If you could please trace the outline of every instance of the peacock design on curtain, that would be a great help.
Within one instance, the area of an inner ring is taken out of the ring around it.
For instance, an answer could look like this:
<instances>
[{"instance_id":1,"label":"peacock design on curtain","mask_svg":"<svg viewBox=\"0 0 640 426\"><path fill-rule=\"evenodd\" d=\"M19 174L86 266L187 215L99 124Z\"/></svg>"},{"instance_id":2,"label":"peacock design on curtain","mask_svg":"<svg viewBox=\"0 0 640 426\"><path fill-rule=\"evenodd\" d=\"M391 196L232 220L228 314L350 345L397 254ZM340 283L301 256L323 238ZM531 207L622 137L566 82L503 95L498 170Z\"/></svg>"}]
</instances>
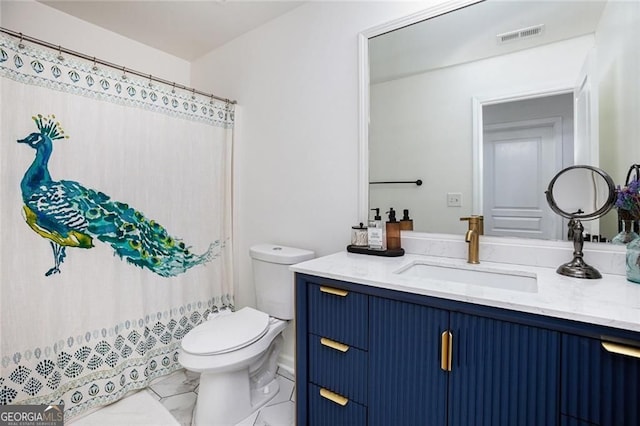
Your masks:
<instances>
[{"instance_id":1,"label":"peacock design on curtain","mask_svg":"<svg viewBox=\"0 0 640 426\"><path fill-rule=\"evenodd\" d=\"M24 203L23 210L25 220L34 232L49 241L53 251L54 266L46 272L46 276L61 272L60 267L66 256L66 247L91 249L95 238L110 245L118 256L129 263L149 270L163 277L175 276L197 265L204 264L212 259L212 252L217 243L212 243L206 252L200 255L192 253L187 245L179 239L171 236L160 224L146 218L143 213L122 202L111 200L109 196L101 192L86 188L77 182L69 180L53 180L48 169L48 163L53 151L53 141L68 138L53 115L45 117L40 114L32 118L39 130L16 142L26 144L36 151L35 158L23 177L20 185Z\"/></svg>"}]
</instances>

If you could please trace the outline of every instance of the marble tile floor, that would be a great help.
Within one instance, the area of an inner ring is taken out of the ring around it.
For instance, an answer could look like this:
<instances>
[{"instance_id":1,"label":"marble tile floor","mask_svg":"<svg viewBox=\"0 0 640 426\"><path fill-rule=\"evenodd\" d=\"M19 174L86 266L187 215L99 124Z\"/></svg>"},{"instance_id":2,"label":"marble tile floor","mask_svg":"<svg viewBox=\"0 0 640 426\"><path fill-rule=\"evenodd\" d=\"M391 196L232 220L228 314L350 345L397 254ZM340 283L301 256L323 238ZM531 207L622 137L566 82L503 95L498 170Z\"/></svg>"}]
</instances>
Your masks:
<instances>
[{"instance_id":1,"label":"marble tile floor","mask_svg":"<svg viewBox=\"0 0 640 426\"><path fill-rule=\"evenodd\" d=\"M155 380L149 387L95 412L84 418L70 422L77 426L110 426L114 424L136 426L190 426L197 396L199 381L199 375L185 370L179 370L169 375ZM278 394L260 410L234 426L294 426L294 384L293 377L285 370L279 368L277 377L280 387ZM210 425L214 426L228 426L226 425Z\"/></svg>"}]
</instances>

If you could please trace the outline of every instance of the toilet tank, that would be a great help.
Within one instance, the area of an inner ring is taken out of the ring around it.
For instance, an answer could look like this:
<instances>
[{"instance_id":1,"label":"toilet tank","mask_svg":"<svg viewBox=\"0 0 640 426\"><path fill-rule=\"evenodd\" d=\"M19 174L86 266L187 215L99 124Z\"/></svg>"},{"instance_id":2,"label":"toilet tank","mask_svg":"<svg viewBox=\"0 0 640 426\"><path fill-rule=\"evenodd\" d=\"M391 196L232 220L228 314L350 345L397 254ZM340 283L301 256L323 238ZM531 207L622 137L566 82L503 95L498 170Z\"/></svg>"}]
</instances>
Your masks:
<instances>
[{"instance_id":1,"label":"toilet tank","mask_svg":"<svg viewBox=\"0 0 640 426\"><path fill-rule=\"evenodd\" d=\"M314 252L307 250L271 244L259 244L250 247L250 255L252 259L253 278L256 296L257 309L279 319L288 320L293 319L294 313L294 273L288 269L291 265L314 258Z\"/></svg>"}]
</instances>

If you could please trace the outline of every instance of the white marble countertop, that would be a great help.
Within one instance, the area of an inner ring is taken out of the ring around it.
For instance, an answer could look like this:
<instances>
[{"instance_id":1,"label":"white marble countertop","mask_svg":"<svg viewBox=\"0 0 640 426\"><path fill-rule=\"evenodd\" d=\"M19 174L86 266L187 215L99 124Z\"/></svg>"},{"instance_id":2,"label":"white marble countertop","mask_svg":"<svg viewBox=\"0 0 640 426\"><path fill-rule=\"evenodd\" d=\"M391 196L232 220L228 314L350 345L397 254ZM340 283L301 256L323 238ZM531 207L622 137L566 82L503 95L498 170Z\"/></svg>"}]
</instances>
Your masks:
<instances>
[{"instance_id":1,"label":"white marble countertop","mask_svg":"<svg viewBox=\"0 0 640 426\"><path fill-rule=\"evenodd\" d=\"M492 262L482 262L478 265L471 265L462 259L412 254L391 258L349 253L345 251L299 263L290 267L293 271L317 276L417 294L549 316L640 332L640 284L631 283L622 275L603 274L602 279L580 279L563 276L556 273L554 268L518 265ZM398 273L415 262L479 271L491 271L526 276L536 276L535 288L524 291L512 289L498 288L483 285L452 282L446 280L412 276Z\"/></svg>"}]
</instances>

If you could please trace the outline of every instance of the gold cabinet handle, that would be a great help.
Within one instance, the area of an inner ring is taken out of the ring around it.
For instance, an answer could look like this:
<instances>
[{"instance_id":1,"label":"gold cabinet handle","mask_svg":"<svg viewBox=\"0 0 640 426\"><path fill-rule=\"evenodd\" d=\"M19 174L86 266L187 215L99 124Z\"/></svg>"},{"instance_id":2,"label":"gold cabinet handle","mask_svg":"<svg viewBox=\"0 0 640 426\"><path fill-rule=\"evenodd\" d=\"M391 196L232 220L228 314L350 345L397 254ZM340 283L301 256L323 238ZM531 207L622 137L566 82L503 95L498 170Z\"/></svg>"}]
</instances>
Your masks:
<instances>
[{"instance_id":1,"label":"gold cabinet handle","mask_svg":"<svg viewBox=\"0 0 640 426\"><path fill-rule=\"evenodd\" d=\"M339 351L344 353L348 351L350 347L349 346L332 340L324 337L322 337L320 341L321 344L328 347Z\"/></svg>"},{"instance_id":2,"label":"gold cabinet handle","mask_svg":"<svg viewBox=\"0 0 640 426\"><path fill-rule=\"evenodd\" d=\"M334 288L325 286L321 286L320 289L321 292L338 296L343 297L347 296L349 292L345 290L339 289Z\"/></svg>"},{"instance_id":3,"label":"gold cabinet handle","mask_svg":"<svg viewBox=\"0 0 640 426\"><path fill-rule=\"evenodd\" d=\"M602 341L601 344L603 348L609 352L617 354L624 355L636 358L640 358L640 348L632 347L610 342L606 342Z\"/></svg>"},{"instance_id":4,"label":"gold cabinet handle","mask_svg":"<svg viewBox=\"0 0 640 426\"><path fill-rule=\"evenodd\" d=\"M441 369L445 371L451 371L452 367L452 334L449 330L445 330L441 335Z\"/></svg>"},{"instance_id":5,"label":"gold cabinet handle","mask_svg":"<svg viewBox=\"0 0 640 426\"><path fill-rule=\"evenodd\" d=\"M322 397L342 406L344 406L349 402L348 398L345 397L324 388L320 388L320 394Z\"/></svg>"}]
</instances>

